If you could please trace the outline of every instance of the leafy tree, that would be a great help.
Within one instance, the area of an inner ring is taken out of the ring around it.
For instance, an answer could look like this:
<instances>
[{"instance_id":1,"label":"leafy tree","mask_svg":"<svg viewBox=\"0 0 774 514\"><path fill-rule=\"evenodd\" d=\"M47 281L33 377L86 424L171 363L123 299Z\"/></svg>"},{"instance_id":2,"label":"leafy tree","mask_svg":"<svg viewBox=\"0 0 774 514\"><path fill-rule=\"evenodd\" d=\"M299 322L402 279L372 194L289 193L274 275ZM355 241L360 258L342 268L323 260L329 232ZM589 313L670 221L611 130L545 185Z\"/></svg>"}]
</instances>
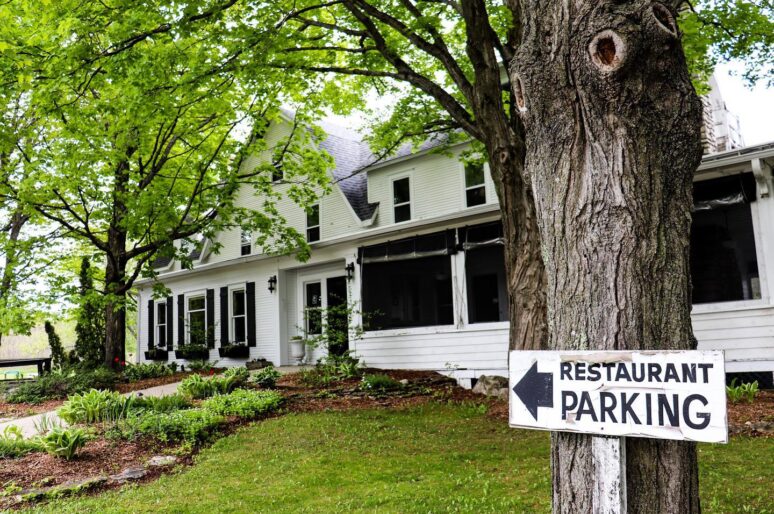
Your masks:
<instances>
[{"instance_id":1,"label":"leafy tree","mask_svg":"<svg viewBox=\"0 0 774 514\"><path fill-rule=\"evenodd\" d=\"M89 257L83 257L79 277L79 294L76 318L76 338L75 349L77 357L89 368L95 368L103 364L105 351L104 344L106 335L105 318L105 311L101 301L101 295L95 289Z\"/></svg>"},{"instance_id":2,"label":"leafy tree","mask_svg":"<svg viewBox=\"0 0 774 514\"><path fill-rule=\"evenodd\" d=\"M16 2L0 8L15 8L21 20L38 20L36 31L16 41L16 56L31 56L32 64L18 72L18 81L32 81L32 101L42 113L46 144L25 190L24 201L70 236L88 244L104 260L105 363L124 360L127 295L137 277L154 274L149 265L156 256L174 257L190 266L192 249L214 234L238 223L253 232L267 251L307 251L302 236L287 226L274 206L277 196L272 187L272 175L279 166L291 184L288 195L305 205L326 182L330 160L313 145L319 132L303 128L303 112L293 133L273 147L263 138L269 125L277 120L280 102L291 101L303 84L282 71L263 68L254 60L246 71L217 35L242 15L234 9L228 16L209 9L210 20L194 27L171 30L169 21L180 22L178 7L162 1L110 6L73 0L46 4ZM263 210L249 211L235 207L234 198L240 186L250 187L263 200ZM273 158L258 165L244 166L247 155L265 153ZM186 8L182 20L198 18L196 12ZM138 38L147 27L163 28ZM267 48L268 40L257 38L255 44Z\"/></svg>"}]
</instances>

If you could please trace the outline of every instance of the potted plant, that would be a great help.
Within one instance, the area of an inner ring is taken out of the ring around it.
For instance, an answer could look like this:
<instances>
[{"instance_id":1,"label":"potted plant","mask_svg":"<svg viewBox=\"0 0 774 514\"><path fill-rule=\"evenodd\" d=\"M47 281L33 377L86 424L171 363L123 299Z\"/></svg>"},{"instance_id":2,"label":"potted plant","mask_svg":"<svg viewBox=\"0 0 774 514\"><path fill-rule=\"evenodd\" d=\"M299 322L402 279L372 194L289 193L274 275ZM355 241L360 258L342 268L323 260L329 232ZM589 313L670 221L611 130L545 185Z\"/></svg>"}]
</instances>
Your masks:
<instances>
[{"instance_id":1,"label":"potted plant","mask_svg":"<svg viewBox=\"0 0 774 514\"><path fill-rule=\"evenodd\" d=\"M220 358L230 358L245 359L249 357L249 348L246 344L242 343L229 343L221 346L218 350Z\"/></svg>"},{"instance_id":2,"label":"potted plant","mask_svg":"<svg viewBox=\"0 0 774 514\"><path fill-rule=\"evenodd\" d=\"M144 352L145 360L154 361L167 361L169 352L165 349L157 347Z\"/></svg>"},{"instance_id":3,"label":"potted plant","mask_svg":"<svg viewBox=\"0 0 774 514\"><path fill-rule=\"evenodd\" d=\"M175 351L175 355L177 359L194 360L209 360L209 350L206 345L200 344L188 344L179 346Z\"/></svg>"},{"instance_id":4,"label":"potted plant","mask_svg":"<svg viewBox=\"0 0 774 514\"><path fill-rule=\"evenodd\" d=\"M305 354L306 346L306 342L302 336L295 336L290 339L290 354L291 358L295 360L298 365L302 364Z\"/></svg>"}]
</instances>

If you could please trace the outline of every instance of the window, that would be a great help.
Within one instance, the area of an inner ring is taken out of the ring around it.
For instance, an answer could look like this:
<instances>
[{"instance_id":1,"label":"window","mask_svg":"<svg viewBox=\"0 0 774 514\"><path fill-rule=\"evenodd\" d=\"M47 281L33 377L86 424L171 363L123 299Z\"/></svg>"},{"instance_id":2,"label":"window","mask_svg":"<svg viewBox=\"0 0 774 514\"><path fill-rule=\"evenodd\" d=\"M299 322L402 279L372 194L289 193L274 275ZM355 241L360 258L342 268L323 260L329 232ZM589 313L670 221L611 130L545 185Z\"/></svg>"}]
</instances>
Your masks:
<instances>
[{"instance_id":1,"label":"window","mask_svg":"<svg viewBox=\"0 0 774 514\"><path fill-rule=\"evenodd\" d=\"M167 315L166 303L156 303L156 340L159 347L166 347L167 343L167 320L166 313Z\"/></svg>"},{"instance_id":2,"label":"window","mask_svg":"<svg viewBox=\"0 0 774 514\"><path fill-rule=\"evenodd\" d=\"M283 180L284 178L284 173L281 168L280 166L275 165L272 171L272 182L279 182Z\"/></svg>"},{"instance_id":3,"label":"window","mask_svg":"<svg viewBox=\"0 0 774 514\"><path fill-rule=\"evenodd\" d=\"M252 252L251 244L252 242L252 234L248 231L242 230L240 238L241 244L241 256L250 255Z\"/></svg>"},{"instance_id":4,"label":"window","mask_svg":"<svg viewBox=\"0 0 774 514\"><path fill-rule=\"evenodd\" d=\"M411 219L411 206L410 183L409 178L405 177L392 182L393 192L394 220L396 223L406 221Z\"/></svg>"},{"instance_id":5,"label":"window","mask_svg":"<svg viewBox=\"0 0 774 514\"><path fill-rule=\"evenodd\" d=\"M305 284L305 307L304 311L305 329L307 335L318 335L322 333L322 287L321 282L311 282Z\"/></svg>"},{"instance_id":6,"label":"window","mask_svg":"<svg viewBox=\"0 0 774 514\"><path fill-rule=\"evenodd\" d=\"M187 306L188 340L189 344L195 344L206 345L206 333L207 329L206 322L206 300L204 295L188 297Z\"/></svg>"},{"instance_id":7,"label":"window","mask_svg":"<svg viewBox=\"0 0 774 514\"><path fill-rule=\"evenodd\" d=\"M698 182L694 188L694 209L691 233L691 256L692 298L694 304L757 299L761 298L760 283L750 201L755 201L755 185L751 174Z\"/></svg>"},{"instance_id":8,"label":"window","mask_svg":"<svg viewBox=\"0 0 774 514\"><path fill-rule=\"evenodd\" d=\"M245 291L242 289L231 291L231 343L246 343L246 338L247 321L246 314L246 304Z\"/></svg>"},{"instance_id":9,"label":"window","mask_svg":"<svg viewBox=\"0 0 774 514\"><path fill-rule=\"evenodd\" d=\"M465 185L466 203L467 207L471 207L484 204L486 203L484 164L474 164L470 163L465 165Z\"/></svg>"},{"instance_id":10,"label":"window","mask_svg":"<svg viewBox=\"0 0 774 514\"><path fill-rule=\"evenodd\" d=\"M444 325L453 324L453 306L450 256L438 256L382 262L372 262L363 265L363 310L371 317L367 321L369 330Z\"/></svg>"},{"instance_id":11,"label":"window","mask_svg":"<svg viewBox=\"0 0 774 514\"><path fill-rule=\"evenodd\" d=\"M320 241L320 215L319 204L316 204L311 207L306 216L306 237L308 242Z\"/></svg>"}]
</instances>

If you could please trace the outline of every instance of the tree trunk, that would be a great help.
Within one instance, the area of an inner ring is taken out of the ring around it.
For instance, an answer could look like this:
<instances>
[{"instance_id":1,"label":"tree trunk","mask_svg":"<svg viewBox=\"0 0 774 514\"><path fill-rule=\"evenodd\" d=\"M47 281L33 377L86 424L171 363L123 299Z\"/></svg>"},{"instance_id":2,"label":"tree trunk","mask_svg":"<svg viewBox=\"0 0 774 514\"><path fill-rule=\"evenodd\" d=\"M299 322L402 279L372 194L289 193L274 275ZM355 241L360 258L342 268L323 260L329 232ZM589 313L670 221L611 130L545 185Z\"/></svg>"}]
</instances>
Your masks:
<instances>
[{"instance_id":1,"label":"tree trunk","mask_svg":"<svg viewBox=\"0 0 774 514\"><path fill-rule=\"evenodd\" d=\"M540 239L532 194L523 179L523 145L513 143L488 150L490 167L495 182L500 204L505 244L504 252L506 273L508 283L510 328L509 349L530 350L544 349L547 342L546 297L546 277L540 250Z\"/></svg>"},{"instance_id":2,"label":"tree trunk","mask_svg":"<svg viewBox=\"0 0 774 514\"><path fill-rule=\"evenodd\" d=\"M695 347L690 321L689 242L692 176L701 158L700 133L701 107L690 82L673 14L664 5L643 0L629 1L547 2L525 0L522 5L525 38L511 68L512 82L526 132L526 169L533 189L547 275L548 339L550 349L690 349ZM699 512L696 450L693 443L631 438L626 446L628 506L630 512ZM552 436L553 512L595 512L592 478L591 436L557 432Z\"/></svg>"},{"instance_id":3,"label":"tree trunk","mask_svg":"<svg viewBox=\"0 0 774 514\"><path fill-rule=\"evenodd\" d=\"M125 361L126 317L126 294L125 281L126 265L124 261L119 259L112 259L108 257L105 276L106 295L105 312L105 365L116 369L121 361Z\"/></svg>"},{"instance_id":4,"label":"tree trunk","mask_svg":"<svg viewBox=\"0 0 774 514\"><path fill-rule=\"evenodd\" d=\"M13 293L14 285L14 278L18 262L19 252L18 244L22 229L30 217L24 214L22 209L18 207L13 213L7 227L8 229L8 235L6 243L5 262L2 273L2 279L0 279L0 302L5 306L7 305L9 296ZM0 332L0 344L2 341L3 332Z\"/></svg>"}]
</instances>

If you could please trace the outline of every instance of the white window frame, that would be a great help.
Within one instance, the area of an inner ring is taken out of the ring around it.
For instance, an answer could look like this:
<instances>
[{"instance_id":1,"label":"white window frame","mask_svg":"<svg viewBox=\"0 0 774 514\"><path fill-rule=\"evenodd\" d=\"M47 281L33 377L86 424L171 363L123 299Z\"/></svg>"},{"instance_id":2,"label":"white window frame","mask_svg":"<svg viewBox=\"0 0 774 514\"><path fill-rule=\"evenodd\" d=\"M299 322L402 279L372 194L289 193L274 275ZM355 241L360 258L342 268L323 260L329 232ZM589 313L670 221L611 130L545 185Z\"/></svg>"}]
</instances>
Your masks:
<instances>
[{"instance_id":1,"label":"white window frame","mask_svg":"<svg viewBox=\"0 0 774 514\"><path fill-rule=\"evenodd\" d=\"M402 174L394 176L390 178L390 188L389 192L392 205L392 215L393 223L397 224L402 223L406 223L414 220L415 210L414 211L413 201L415 196L413 189L413 178L411 173L402 173ZM395 193L394 186L395 182L399 181L407 178L409 186L409 201L397 204L395 202ZM396 215L395 217L396 208L405 206L409 205L409 218L402 221L396 221Z\"/></svg>"},{"instance_id":2,"label":"white window frame","mask_svg":"<svg viewBox=\"0 0 774 514\"><path fill-rule=\"evenodd\" d=\"M154 318L156 340L155 347L165 347L170 343L167 340L167 324L170 322L167 318L167 305L166 300L162 302L155 302L156 310ZM159 313L163 311L165 321L163 324L159 323ZM161 344L162 334L164 338L164 345Z\"/></svg>"},{"instance_id":3,"label":"white window frame","mask_svg":"<svg viewBox=\"0 0 774 514\"><path fill-rule=\"evenodd\" d=\"M185 294L185 321L186 325L185 330L186 344L191 344L191 327L190 316L191 312L204 312L204 340L201 344L207 345L207 331L209 328L207 324L207 298L206 289ZM202 309L190 310L190 300L201 297L204 301L204 305Z\"/></svg>"},{"instance_id":4,"label":"white window frame","mask_svg":"<svg viewBox=\"0 0 774 514\"><path fill-rule=\"evenodd\" d=\"M252 234L250 231L242 230L240 232L240 256L247 256L252 254L253 247L253 241ZM248 249L247 253L244 253L244 248L247 247ZM244 242L247 241L247 243Z\"/></svg>"},{"instance_id":5,"label":"white window frame","mask_svg":"<svg viewBox=\"0 0 774 514\"><path fill-rule=\"evenodd\" d=\"M229 339L228 343L234 343L247 344L247 307L246 284L241 284L236 286L230 287L228 292L229 296L229 302L228 306L229 312ZM234 293L242 293L244 296L244 313L240 315L234 315ZM245 340L238 342L235 339L237 318L241 318L244 325Z\"/></svg>"},{"instance_id":6,"label":"white window frame","mask_svg":"<svg viewBox=\"0 0 774 514\"><path fill-rule=\"evenodd\" d=\"M322 240L322 233L321 229L322 223L322 215L321 202L318 202L314 204L313 203L312 208L317 206L318 218L318 224L310 226L308 223L309 214L304 210L305 218L305 238L307 242L312 243L318 242ZM309 230L314 228L318 228L318 238L314 241L309 241Z\"/></svg>"},{"instance_id":7,"label":"white window frame","mask_svg":"<svg viewBox=\"0 0 774 514\"><path fill-rule=\"evenodd\" d=\"M463 208L470 208L479 207L485 205L489 202L489 195L487 191L487 179L488 163L486 162L482 163L483 182L480 184L472 186L468 186L467 182L466 165L461 162L463 193ZM484 192L484 202L477 205L468 205L467 196L468 190L475 189L478 188L483 188Z\"/></svg>"}]
</instances>

